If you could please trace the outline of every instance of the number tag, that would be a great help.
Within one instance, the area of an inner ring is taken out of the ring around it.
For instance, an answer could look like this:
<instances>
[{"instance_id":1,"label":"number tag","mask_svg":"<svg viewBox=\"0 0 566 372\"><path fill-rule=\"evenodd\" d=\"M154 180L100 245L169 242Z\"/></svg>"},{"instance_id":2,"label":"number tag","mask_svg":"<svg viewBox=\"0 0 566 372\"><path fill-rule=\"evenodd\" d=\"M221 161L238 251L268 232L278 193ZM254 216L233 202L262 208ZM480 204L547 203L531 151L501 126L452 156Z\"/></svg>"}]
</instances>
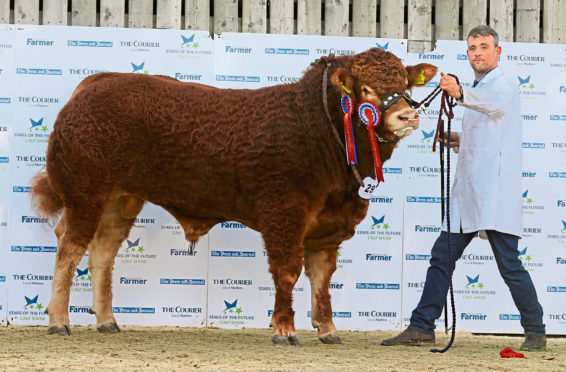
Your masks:
<instances>
[{"instance_id":1,"label":"number tag","mask_svg":"<svg viewBox=\"0 0 566 372\"><path fill-rule=\"evenodd\" d=\"M378 186L378 184L379 184L377 180L370 177L366 177L363 181L365 186L361 186L358 191L358 194L361 198L366 199L370 199L372 194Z\"/></svg>"}]
</instances>

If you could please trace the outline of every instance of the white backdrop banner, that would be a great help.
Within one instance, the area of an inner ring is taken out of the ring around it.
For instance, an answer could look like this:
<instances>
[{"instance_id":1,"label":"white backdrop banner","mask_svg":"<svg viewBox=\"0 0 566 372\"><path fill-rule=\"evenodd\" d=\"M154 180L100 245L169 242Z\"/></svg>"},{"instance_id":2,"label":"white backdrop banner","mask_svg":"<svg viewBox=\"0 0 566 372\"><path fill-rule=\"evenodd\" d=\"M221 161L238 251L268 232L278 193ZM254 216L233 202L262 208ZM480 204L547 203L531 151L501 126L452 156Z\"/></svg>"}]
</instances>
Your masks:
<instances>
[{"instance_id":1,"label":"white backdrop banner","mask_svg":"<svg viewBox=\"0 0 566 372\"><path fill-rule=\"evenodd\" d=\"M179 80L235 89L252 89L296 82L314 60L332 53L337 55L354 54L376 46L391 52L408 64L426 62L438 65L441 72L457 74L463 85L469 86L474 78L465 53L465 41L440 41L432 53L407 54L405 40L393 39L226 33L212 37L204 31L0 25L0 322L47 325L48 317L43 313L50 299L52 274L57 245L52 222L35 216L29 201L30 178L44 166L47 141L58 113L82 78L99 72L110 71L168 75ZM271 317L275 292L260 234L233 220L219 224L200 240L193 255L189 255L182 228L174 218L159 207L147 203L117 255L113 275L114 311L120 324L215 326L226 328L267 327ZM336 326L340 329L364 330L399 329L407 325L412 311L420 299L431 249L441 227L440 165L438 152L431 151L439 112L439 100L421 115L421 128L399 145L384 169L386 181L376 190L365 220L358 226L355 236L341 247L330 289ZM523 191L524 234L520 244L520 258L534 280L549 334L566 334L566 107L560 104L566 98L566 49L565 45L502 43L501 66L506 73L516 78L523 105ZM488 241L474 239L458 263L453 277L458 329L475 332L522 333L519 314L499 273ZM71 293L70 310L72 324L90 324L96 321L88 312L93 298L87 253L77 268ZM310 328L310 284L303 273L293 291L297 328ZM419 101L438 85L439 75L426 88L414 89L414 98ZM461 130L462 108L457 106L451 130ZM453 175L458 155L451 153L450 169Z\"/></svg>"}]
</instances>

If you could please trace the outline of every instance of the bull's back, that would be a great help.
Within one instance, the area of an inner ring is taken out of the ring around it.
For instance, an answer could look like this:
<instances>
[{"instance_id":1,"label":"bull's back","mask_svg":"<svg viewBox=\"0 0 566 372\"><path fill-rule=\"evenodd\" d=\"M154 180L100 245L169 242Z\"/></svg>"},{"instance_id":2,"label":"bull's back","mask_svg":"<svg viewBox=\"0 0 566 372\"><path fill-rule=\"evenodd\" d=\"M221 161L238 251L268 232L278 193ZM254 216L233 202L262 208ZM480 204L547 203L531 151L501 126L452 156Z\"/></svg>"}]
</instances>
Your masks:
<instances>
[{"instance_id":1,"label":"bull's back","mask_svg":"<svg viewBox=\"0 0 566 372\"><path fill-rule=\"evenodd\" d=\"M194 212L216 208L220 211L231 210L235 213L254 203L252 191L259 189L274 172L279 174L293 171L291 155L299 157L295 132L288 124L297 125L297 119L288 109L292 104L289 89L225 90L200 84L184 83L168 77L144 76L133 74L105 73L85 79L61 113L54 128L53 140L70 144L81 149L81 155L66 160L83 169L86 159L91 167L104 167L113 182L125 192L131 193L157 204L170 207L182 203L181 209L190 208Z\"/></svg>"}]
</instances>

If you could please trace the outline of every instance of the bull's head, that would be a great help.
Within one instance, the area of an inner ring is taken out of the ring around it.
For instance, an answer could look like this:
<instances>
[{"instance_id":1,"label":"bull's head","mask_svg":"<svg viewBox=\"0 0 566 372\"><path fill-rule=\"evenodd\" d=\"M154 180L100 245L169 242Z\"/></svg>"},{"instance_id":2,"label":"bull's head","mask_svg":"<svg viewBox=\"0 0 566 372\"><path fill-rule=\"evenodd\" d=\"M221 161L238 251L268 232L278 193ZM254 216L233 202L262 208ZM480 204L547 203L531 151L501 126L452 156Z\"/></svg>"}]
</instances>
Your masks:
<instances>
[{"instance_id":1,"label":"bull's head","mask_svg":"<svg viewBox=\"0 0 566 372\"><path fill-rule=\"evenodd\" d=\"M358 55L352 56L347 68L338 68L331 78L331 82L341 91L343 95L348 94L356 104L363 100L367 100L382 108L382 123L377 129L380 136L387 141L396 141L409 135L419 127L419 117L411 104L409 93L413 87L424 85L433 78L437 71L437 67L433 65L424 63L413 66L404 67L401 61L393 54L377 48L373 48ZM400 99L386 100L396 93Z\"/></svg>"}]
</instances>

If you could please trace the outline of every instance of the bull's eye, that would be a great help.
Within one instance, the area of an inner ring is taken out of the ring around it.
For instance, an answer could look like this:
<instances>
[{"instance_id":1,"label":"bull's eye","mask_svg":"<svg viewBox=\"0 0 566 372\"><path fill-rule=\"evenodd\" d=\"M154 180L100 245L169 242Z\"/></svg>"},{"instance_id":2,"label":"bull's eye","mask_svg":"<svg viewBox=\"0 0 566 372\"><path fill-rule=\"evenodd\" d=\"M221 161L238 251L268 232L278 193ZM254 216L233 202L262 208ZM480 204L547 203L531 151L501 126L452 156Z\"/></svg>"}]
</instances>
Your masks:
<instances>
[{"instance_id":1,"label":"bull's eye","mask_svg":"<svg viewBox=\"0 0 566 372\"><path fill-rule=\"evenodd\" d=\"M368 94L369 92L369 90L365 87L364 86L363 91L364 93Z\"/></svg>"}]
</instances>

